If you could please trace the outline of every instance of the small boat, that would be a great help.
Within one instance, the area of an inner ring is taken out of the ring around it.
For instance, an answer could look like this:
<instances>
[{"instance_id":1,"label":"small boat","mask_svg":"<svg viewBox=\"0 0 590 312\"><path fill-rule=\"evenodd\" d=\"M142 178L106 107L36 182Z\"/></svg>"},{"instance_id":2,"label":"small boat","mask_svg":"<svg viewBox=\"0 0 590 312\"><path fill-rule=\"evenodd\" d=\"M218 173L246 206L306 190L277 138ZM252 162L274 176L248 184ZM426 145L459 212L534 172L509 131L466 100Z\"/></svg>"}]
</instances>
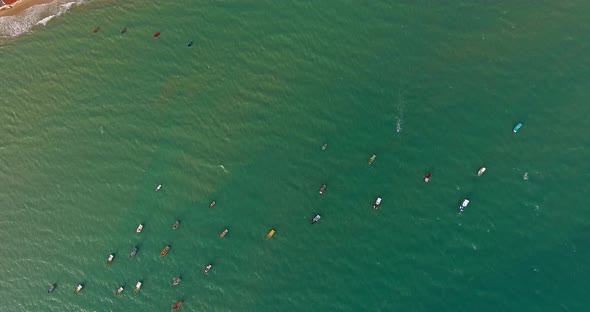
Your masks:
<instances>
[{"instance_id":1,"label":"small boat","mask_svg":"<svg viewBox=\"0 0 590 312\"><path fill-rule=\"evenodd\" d=\"M327 185L325 184L323 185L322 185L319 191L319 194L322 195L323 195L327 187Z\"/></svg>"},{"instance_id":2,"label":"small boat","mask_svg":"<svg viewBox=\"0 0 590 312\"><path fill-rule=\"evenodd\" d=\"M522 126L522 123L517 123L515 127L513 129L513 133L517 133Z\"/></svg>"},{"instance_id":3,"label":"small boat","mask_svg":"<svg viewBox=\"0 0 590 312\"><path fill-rule=\"evenodd\" d=\"M424 182L427 183L428 183L431 177L431 173L429 171L424 178Z\"/></svg>"},{"instance_id":4,"label":"small boat","mask_svg":"<svg viewBox=\"0 0 590 312\"><path fill-rule=\"evenodd\" d=\"M271 239L274 235L275 234L275 230L274 229L270 229L272 230L267 234L266 239L267 240Z\"/></svg>"},{"instance_id":5,"label":"small boat","mask_svg":"<svg viewBox=\"0 0 590 312\"><path fill-rule=\"evenodd\" d=\"M214 200L210 203L209 208L212 208L216 205L216 201Z\"/></svg>"},{"instance_id":6,"label":"small boat","mask_svg":"<svg viewBox=\"0 0 590 312\"><path fill-rule=\"evenodd\" d=\"M160 256L162 257L166 256L170 249L170 246L167 246L161 251Z\"/></svg>"},{"instance_id":7,"label":"small boat","mask_svg":"<svg viewBox=\"0 0 590 312\"><path fill-rule=\"evenodd\" d=\"M182 308L183 302L184 301L178 301L172 308L174 310L178 310L181 306Z\"/></svg>"},{"instance_id":8,"label":"small boat","mask_svg":"<svg viewBox=\"0 0 590 312\"><path fill-rule=\"evenodd\" d=\"M486 167L483 167L479 169L477 173L478 176L482 176L486 170Z\"/></svg>"},{"instance_id":9,"label":"small boat","mask_svg":"<svg viewBox=\"0 0 590 312\"><path fill-rule=\"evenodd\" d=\"M139 280L136 284L135 288L135 292L137 293L141 290L142 284L141 280L140 282Z\"/></svg>"},{"instance_id":10,"label":"small boat","mask_svg":"<svg viewBox=\"0 0 590 312\"><path fill-rule=\"evenodd\" d=\"M313 224L317 222L321 219L321 217L319 214L317 215L312 219L311 224Z\"/></svg>"},{"instance_id":11,"label":"small boat","mask_svg":"<svg viewBox=\"0 0 590 312\"><path fill-rule=\"evenodd\" d=\"M190 43L189 41L188 47L191 47L193 45L193 41L191 41Z\"/></svg>"},{"instance_id":12,"label":"small boat","mask_svg":"<svg viewBox=\"0 0 590 312\"><path fill-rule=\"evenodd\" d=\"M115 293L115 295L120 295L124 290L124 288L123 287L119 287Z\"/></svg>"},{"instance_id":13,"label":"small boat","mask_svg":"<svg viewBox=\"0 0 590 312\"><path fill-rule=\"evenodd\" d=\"M229 231L228 229L225 229L220 233L219 238L223 238L227 235Z\"/></svg>"},{"instance_id":14,"label":"small boat","mask_svg":"<svg viewBox=\"0 0 590 312\"><path fill-rule=\"evenodd\" d=\"M93 33L97 33L100 29L100 27L97 27L93 29L92 32Z\"/></svg>"},{"instance_id":15,"label":"small boat","mask_svg":"<svg viewBox=\"0 0 590 312\"><path fill-rule=\"evenodd\" d=\"M208 264L205 268L204 270L204 274L208 274L209 272L212 268L212 264Z\"/></svg>"},{"instance_id":16,"label":"small boat","mask_svg":"<svg viewBox=\"0 0 590 312\"><path fill-rule=\"evenodd\" d=\"M464 210L468 205L470 201L468 199L464 199L464 200L461 204L459 208L460 212L463 212Z\"/></svg>"},{"instance_id":17,"label":"small boat","mask_svg":"<svg viewBox=\"0 0 590 312\"><path fill-rule=\"evenodd\" d=\"M376 155L374 154L369 158L368 163L370 165L372 165L376 159Z\"/></svg>"},{"instance_id":18,"label":"small boat","mask_svg":"<svg viewBox=\"0 0 590 312\"><path fill-rule=\"evenodd\" d=\"M379 196L376 200L376 201L373 207L374 209L378 209L381 203L381 199L382 200Z\"/></svg>"},{"instance_id":19,"label":"small boat","mask_svg":"<svg viewBox=\"0 0 590 312\"><path fill-rule=\"evenodd\" d=\"M84 285L80 284L75 288L74 293L77 294L82 290L83 286Z\"/></svg>"},{"instance_id":20,"label":"small boat","mask_svg":"<svg viewBox=\"0 0 590 312\"><path fill-rule=\"evenodd\" d=\"M123 27L120 32L122 34L126 32L127 30L127 28L125 27Z\"/></svg>"},{"instance_id":21,"label":"small boat","mask_svg":"<svg viewBox=\"0 0 590 312\"><path fill-rule=\"evenodd\" d=\"M112 254L110 254L107 259L107 265L109 265L113 262L114 258L114 255Z\"/></svg>"},{"instance_id":22,"label":"small boat","mask_svg":"<svg viewBox=\"0 0 590 312\"><path fill-rule=\"evenodd\" d=\"M57 285L58 284L53 283L52 285L51 283L48 289L48 293L51 293L56 289Z\"/></svg>"},{"instance_id":23,"label":"small boat","mask_svg":"<svg viewBox=\"0 0 590 312\"><path fill-rule=\"evenodd\" d=\"M173 286L177 286L181 281L181 278L180 277L176 277L178 278L174 279L172 286L173 284Z\"/></svg>"},{"instance_id":24,"label":"small boat","mask_svg":"<svg viewBox=\"0 0 590 312\"><path fill-rule=\"evenodd\" d=\"M134 246L131 251L129 255L130 258L132 258L136 255L138 250L137 246Z\"/></svg>"},{"instance_id":25,"label":"small boat","mask_svg":"<svg viewBox=\"0 0 590 312\"><path fill-rule=\"evenodd\" d=\"M325 143L322 145L322 151L325 151L327 149L328 145L329 144Z\"/></svg>"},{"instance_id":26,"label":"small boat","mask_svg":"<svg viewBox=\"0 0 590 312\"><path fill-rule=\"evenodd\" d=\"M156 188L155 190L156 192L160 190L162 186L160 183Z\"/></svg>"},{"instance_id":27,"label":"small boat","mask_svg":"<svg viewBox=\"0 0 590 312\"><path fill-rule=\"evenodd\" d=\"M160 32L156 32L153 36L154 37L159 37L161 33Z\"/></svg>"},{"instance_id":28,"label":"small boat","mask_svg":"<svg viewBox=\"0 0 590 312\"><path fill-rule=\"evenodd\" d=\"M137 235L138 234L142 232L143 230L144 225L143 224L139 224L139 225L136 230Z\"/></svg>"},{"instance_id":29,"label":"small boat","mask_svg":"<svg viewBox=\"0 0 590 312\"><path fill-rule=\"evenodd\" d=\"M173 230L179 229L178 228L180 224L180 221L176 221L173 226Z\"/></svg>"}]
</instances>

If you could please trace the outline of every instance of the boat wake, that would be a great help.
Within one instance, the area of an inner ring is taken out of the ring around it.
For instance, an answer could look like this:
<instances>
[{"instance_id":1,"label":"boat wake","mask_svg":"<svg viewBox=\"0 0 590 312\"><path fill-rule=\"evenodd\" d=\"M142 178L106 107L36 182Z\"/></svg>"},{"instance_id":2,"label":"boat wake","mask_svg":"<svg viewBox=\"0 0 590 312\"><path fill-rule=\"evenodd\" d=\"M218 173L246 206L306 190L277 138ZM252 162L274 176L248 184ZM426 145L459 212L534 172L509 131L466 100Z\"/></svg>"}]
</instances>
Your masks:
<instances>
[{"instance_id":1,"label":"boat wake","mask_svg":"<svg viewBox=\"0 0 590 312\"><path fill-rule=\"evenodd\" d=\"M0 17L0 37L15 37L31 31L36 26L45 26L50 20L67 12L73 5L86 3L93 0L56 0L51 3L36 5L27 9L16 16L8 16Z\"/></svg>"}]
</instances>

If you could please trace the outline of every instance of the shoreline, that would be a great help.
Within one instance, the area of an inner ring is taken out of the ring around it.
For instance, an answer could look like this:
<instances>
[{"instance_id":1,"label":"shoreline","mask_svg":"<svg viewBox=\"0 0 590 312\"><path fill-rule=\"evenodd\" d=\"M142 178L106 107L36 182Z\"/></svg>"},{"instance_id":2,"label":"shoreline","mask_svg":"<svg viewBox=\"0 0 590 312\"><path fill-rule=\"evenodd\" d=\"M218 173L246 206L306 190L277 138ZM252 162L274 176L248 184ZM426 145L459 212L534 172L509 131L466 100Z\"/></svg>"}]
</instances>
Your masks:
<instances>
[{"instance_id":1,"label":"shoreline","mask_svg":"<svg viewBox=\"0 0 590 312\"><path fill-rule=\"evenodd\" d=\"M38 5L50 3L55 0L19 0L11 4L3 5L0 8L0 17L11 16L15 16L29 8Z\"/></svg>"}]
</instances>

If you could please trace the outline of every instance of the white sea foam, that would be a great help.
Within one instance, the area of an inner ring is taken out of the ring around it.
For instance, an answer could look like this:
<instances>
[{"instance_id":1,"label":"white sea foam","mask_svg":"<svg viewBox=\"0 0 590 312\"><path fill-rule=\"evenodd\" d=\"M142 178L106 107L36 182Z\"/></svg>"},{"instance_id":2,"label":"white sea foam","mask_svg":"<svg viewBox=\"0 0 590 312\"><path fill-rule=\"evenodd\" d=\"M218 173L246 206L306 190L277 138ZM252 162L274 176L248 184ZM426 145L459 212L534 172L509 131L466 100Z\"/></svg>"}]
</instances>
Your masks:
<instances>
[{"instance_id":1,"label":"white sea foam","mask_svg":"<svg viewBox=\"0 0 590 312\"><path fill-rule=\"evenodd\" d=\"M10 16L0 17L0 37L15 37L30 31L36 26L44 26L52 19L65 13L74 5L93 1L91 0L57 0L50 3L38 5L29 8L16 16Z\"/></svg>"}]
</instances>

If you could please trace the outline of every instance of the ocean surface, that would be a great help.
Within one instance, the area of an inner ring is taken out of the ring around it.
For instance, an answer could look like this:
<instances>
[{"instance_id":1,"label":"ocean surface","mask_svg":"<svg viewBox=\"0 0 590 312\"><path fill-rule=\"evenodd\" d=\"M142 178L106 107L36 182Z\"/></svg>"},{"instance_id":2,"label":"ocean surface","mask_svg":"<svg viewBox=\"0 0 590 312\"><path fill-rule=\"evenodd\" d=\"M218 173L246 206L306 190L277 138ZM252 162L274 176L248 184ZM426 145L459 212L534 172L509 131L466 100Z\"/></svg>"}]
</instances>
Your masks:
<instances>
[{"instance_id":1,"label":"ocean surface","mask_svg":"<svg viewBox=\"0 0 590 312\"><path fill-rule=\"evenodd\" d=\"M585 200L590 186L590 136L590 6L587 1L231 1L181 0L165 2L97 0L75 4L64 1L14 27L15 20L0 19L0 169L0 311L169 311L177 300L185 301L180 311L589 311L590 209ZM467 197L472 203L459 215L458 206ZM384 199L379 210L371 208L378 195ZM133 260L127 255L135 244L140 249ZM158 255L166 244L172 247L166 258ZM136 281L144 281L141 293L133 293ZM309 220L318 213L323 219L312 226ZM55 293L47 294L49 283L58 283ZM177 275L184 279L178 287L170 285ZM78 283L85 284L81 294L72 294ZM134 232L139 222L146 225L141 235ZM217 237L225 227L231 231L223 240ZM277 230L271 241L264 238L271 228ZM105 258L114 252L115 261L108 267ZM208 276L202 273L208 262L214 265ZM113 295L119 285L127 288L121 296ZM511 129L520 121L524 125L516 135ZM425 172L432 172L431 183L423 183ZM475 172L484 165L488 171L479 178ZM371 167L366 162L373 153L378 157ZM317 193L322 184L329 186L322 197ZM177 232L171 229L176 219L182 222Z\"/></svg>"}]
</instances>

